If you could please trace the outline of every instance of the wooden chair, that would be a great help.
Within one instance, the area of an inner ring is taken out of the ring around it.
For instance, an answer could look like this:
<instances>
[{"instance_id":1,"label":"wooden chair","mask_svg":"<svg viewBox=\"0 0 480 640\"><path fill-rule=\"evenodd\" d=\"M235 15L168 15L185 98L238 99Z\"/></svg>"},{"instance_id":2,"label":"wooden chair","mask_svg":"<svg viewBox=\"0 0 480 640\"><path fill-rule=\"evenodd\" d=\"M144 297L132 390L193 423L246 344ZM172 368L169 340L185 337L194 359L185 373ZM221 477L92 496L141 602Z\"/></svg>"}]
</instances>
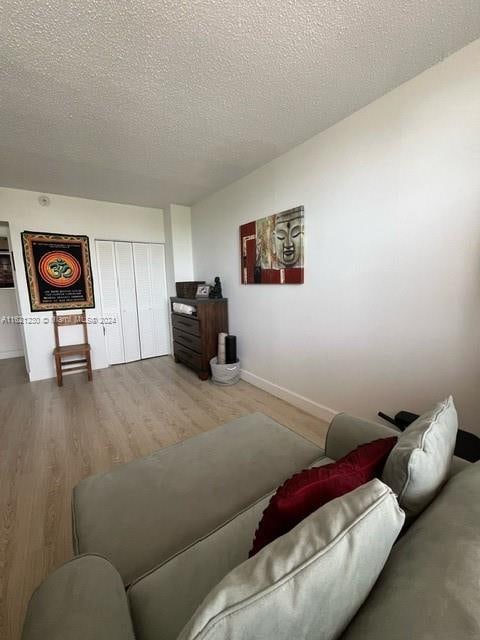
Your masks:
<instances>
[{"instance_id":1,"label":"wooden chair","mask_svg":"<svg viewBox=\"0 0 480 640\"><path fill-rule=\"evenodd\" d=\"M57 311L53 311L55 342L56 346L53 353L55 359L57 380L58 387L63 385L63 372L68 371L87 370L88 381L92 381L91 352L91 348L88 342L88 338L85 309L81 313L65 315L57 315ZM61 346L59 340L59 327L79 325L83 325L84 343ZM62 356L80 356L80 358L72 360L62 361Z\"/></svg>"}]
</instances>

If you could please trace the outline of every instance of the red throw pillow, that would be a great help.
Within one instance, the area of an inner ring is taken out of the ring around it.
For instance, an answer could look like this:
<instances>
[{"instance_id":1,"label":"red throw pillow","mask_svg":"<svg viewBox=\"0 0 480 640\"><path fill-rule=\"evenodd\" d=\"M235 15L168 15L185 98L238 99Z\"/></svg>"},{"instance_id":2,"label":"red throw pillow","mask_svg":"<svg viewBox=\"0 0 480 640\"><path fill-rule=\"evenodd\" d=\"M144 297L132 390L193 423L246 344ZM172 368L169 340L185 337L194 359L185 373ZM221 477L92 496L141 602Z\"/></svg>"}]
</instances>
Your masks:
<instances>
[{"instance_id":1,"label":"red throw pillow","mask_svg":"<svg viewBox=\"0 0 480 640\"><path fill-rule=\"evenodd\" d=\"M380 475L389 454L397 441L397 437L389 437L361 445L344 457L333 463L304 470L294 475L278 488L265 511L258 527L249 557L253 556L262 548L278 537L287 533L306 517L328 502L353 490Z\"/></svg>"}]
</instances>

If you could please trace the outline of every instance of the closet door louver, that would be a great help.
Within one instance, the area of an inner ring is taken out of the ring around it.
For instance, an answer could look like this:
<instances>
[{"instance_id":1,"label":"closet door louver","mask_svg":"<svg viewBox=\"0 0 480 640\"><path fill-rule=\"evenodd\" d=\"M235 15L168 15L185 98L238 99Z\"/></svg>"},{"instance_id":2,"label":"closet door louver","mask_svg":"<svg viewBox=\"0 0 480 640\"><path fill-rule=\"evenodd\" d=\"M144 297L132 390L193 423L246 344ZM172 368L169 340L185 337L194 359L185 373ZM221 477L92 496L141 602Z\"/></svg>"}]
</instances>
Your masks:
<instances>
[{"instance_id":1,"label":"closet door louver","mask_svg":"<svg viewBox=\"0 0 480 640\"><path fill-rule=\"evenodd\" d=\"M122 325L119 294L117 284L114 243L110 241L97 241L96 246L101 300L102 306L102 316L109 321L103 325L106 337L107 357L109 364L116 364L125 362Z\"/></svg>"},{"instance_id":2,"label":"closet door louver","mask_svg":"<svg viewBox=\"0 0 480 640\"><path fill-rule=\"evenodd\" d=\"M120 301L123 335L124 353L125 357L124 361L128 362L140 359L140 350L135 283L135 278L132 245L128 242L115 242L115 251L118 285Z\"/></svg>"}]
</instances>

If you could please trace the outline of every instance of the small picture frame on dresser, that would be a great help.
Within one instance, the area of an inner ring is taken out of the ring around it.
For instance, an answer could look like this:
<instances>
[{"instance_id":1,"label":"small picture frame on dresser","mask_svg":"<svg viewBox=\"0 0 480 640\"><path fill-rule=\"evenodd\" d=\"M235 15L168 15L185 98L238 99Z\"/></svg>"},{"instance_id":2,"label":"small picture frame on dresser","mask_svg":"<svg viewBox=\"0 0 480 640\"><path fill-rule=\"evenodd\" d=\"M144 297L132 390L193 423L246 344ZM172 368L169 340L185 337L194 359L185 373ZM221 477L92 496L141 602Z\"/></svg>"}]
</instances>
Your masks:
<instances>
[{"instance_id":1,"label":"small picture frame on dresser","mask_svg":"<svg viewBox=\"0 0 480 640\"><path fill-rule=\"evenodd\" d=\"M209 298L211 287L210 285L209 285L202 284L197 286L196 294L195 298Z\"/></svg>"}]
</instances>

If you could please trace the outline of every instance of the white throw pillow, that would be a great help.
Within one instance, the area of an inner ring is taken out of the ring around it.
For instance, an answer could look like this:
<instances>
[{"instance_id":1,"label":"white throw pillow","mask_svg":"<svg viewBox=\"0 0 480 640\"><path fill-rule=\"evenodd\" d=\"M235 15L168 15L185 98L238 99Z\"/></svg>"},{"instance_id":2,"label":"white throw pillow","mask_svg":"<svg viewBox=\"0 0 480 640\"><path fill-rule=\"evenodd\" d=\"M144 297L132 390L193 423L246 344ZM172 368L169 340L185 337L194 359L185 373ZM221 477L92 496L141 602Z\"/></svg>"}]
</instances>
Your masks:
<instances>
[{"instance_id":1,"label":"white throw pillow","mask_svg":"<svg viewBox=\"0 0 480 640\"><path fill-rule=\"evenodd\" d=\"M400 435L385 464L382 479L397 494L400 505L405 511L409 519L417 516L433 499L447 480L455 446L458 427L457 415L453 400L451 396L431 411L422 415L416 420Z\"/></svg>"},{"instance_id":2,"label":"white throw pillow","mask_svg":"<svg viewBox=\"0 0 480 640\"><path fill-rule=\"evenodd\" d=\"M338 499L333 500L313 513L288 533L268 545L252 558L235 568L209 593L177 640L290 640L297 638L304 640L332 640L339 637L364 601L374 584L403 525L405 516L391 490L379 480L375 479Z\"/></svg>"}]
</instances>

